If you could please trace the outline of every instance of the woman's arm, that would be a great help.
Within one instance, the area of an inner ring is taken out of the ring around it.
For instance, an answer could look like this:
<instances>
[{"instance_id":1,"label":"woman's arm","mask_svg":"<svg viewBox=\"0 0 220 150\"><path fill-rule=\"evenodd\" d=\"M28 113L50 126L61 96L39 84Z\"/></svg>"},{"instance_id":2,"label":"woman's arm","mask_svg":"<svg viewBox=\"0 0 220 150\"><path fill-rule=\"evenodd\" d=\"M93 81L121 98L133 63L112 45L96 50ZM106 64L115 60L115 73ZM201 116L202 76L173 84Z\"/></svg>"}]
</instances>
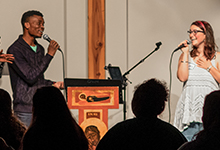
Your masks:
<instances>
[{"instance_id":1,"label":"woman's arm","mask_svg":"<svg viewBox=\"0 0 220 150\"><path fill-rule=\"evenodd\" d=\"M198 67L200 67L206 69L209 73L210 71L210 73L217 82L220 83L220 52L217 52L216 54L216 58L215 62L216 64L216 68L212 66L212 64L210 60L206 60L205 58L201 58L197 61Z\"/></svg>"},{"instance_id":2,"label":"woman's arm","mask_svg":"<svg viewBox=\"0 0 220 150\"><path fill-rule=\"evenodd\" d=\"M181 49L182 53L179 58L178 64L177 77L180 81L185 82L188 78L189 71L188 68L188 64L189 50L189 46L187 45L187 41L185 41L183 42L179 45L184 44L185 46L187 46Z\"/></svg>"},{"instance_id":3,"label":"woman's arm","mask_svg":"<svg viewBox=\"0 0 220 150\"><path fill-rule=\"evenodd\" d=\"M212 66L212 64L210 60L201 60L203 61L199 60L201 61L201 65L197 65L200 66L202 68L203 68L210 72L210 73L217 82L220 83L220 52L217 52L216 54L215 65L216 63L216 68Z\"/></svg>"}]
</instances>

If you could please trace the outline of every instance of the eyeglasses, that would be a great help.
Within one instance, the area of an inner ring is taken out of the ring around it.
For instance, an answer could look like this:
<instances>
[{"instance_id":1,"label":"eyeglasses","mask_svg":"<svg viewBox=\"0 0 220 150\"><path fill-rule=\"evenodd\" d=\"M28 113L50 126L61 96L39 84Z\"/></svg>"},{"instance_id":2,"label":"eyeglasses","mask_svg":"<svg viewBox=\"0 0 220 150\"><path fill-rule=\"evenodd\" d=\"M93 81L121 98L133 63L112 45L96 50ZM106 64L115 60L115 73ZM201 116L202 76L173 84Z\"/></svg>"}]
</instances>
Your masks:
<instances>
[{"instance_id":1,"label":"eyeglasses","mask_svg":"<svg viewBox=\"0 0 220 150\"><path fill-rule=\"evenodd\" d=\"M190 33L197 34L199 32L204 33L204 31L198 30L195 30L191 31L187 31L188 34L192 34Z\"/></svg>"}]
</instances>

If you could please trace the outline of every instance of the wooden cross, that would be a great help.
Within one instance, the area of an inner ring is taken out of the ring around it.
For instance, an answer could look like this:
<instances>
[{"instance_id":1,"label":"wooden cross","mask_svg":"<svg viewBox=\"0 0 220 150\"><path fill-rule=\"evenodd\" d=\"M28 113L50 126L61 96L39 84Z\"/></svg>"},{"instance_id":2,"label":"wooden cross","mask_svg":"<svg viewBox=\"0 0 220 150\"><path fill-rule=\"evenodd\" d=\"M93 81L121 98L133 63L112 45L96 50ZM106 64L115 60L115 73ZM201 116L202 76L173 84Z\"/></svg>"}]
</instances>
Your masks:
<instances>
[{"instance_id":1,"label":"wooden cross","mask_svg":"<svg viewBox=\"0 0 220 150\"><path fill-rule=\"evenodd\" d=\"M105 79L105 69L104 71L105 63L105 0L88 0L88 75L89 79Z\"/></svg>"}]
</instances>

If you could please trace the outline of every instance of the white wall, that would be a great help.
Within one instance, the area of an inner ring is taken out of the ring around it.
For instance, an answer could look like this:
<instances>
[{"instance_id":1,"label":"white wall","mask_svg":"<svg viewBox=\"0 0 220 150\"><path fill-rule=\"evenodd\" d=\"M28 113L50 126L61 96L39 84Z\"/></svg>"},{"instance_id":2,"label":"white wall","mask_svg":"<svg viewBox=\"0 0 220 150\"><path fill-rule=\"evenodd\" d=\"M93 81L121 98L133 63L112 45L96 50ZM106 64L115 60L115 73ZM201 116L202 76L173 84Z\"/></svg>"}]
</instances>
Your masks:
<instances>
[{"instance_id":1,"label":"white wall","mask_svg":"<svg viewBox=\"0 0 220 150\"><path fill-rule=\"evenodd\" d=\"M189 29L191 23L196 20L204 20L209 22L213 27L217 44L220 46L220 22L219 18L220 14L220 0L187 0L183 1L169 0L106 0L106 66L110 63L114 66L119 66L123 74L151 52L155 47L155 43L161 41L162 45L158 51L154 53L132 71L127 77L132 83L127 85L127 118L133 117L130 107L134 86L149 78L157 78L165 81L169 84L169 65L171 53L177 46L180 42L188 38L186 31ZM20 22L21 16L25 11L33 9L39 10L44 14L45 24L45 32L52 38L58 41L65 56L65 63L66 77L71 78L87 78L88 74L87 33L87 0L18 0L0 0L0 35L2 38L2 45L0 46L5 52L10 44L17 39L18 35L22 33L22 28ZM177 80L176 75L178 57L182 53L179 51L174 54L172 62L172 86L171 97L172 119L175 109L176 103L181 93L182 84ZM62 81L62 60L61 53L58 51L45 74L46 78L58 81ZM117 122L123 120L123 105L120 105L120 108L116 110L109 110L109 127L113 126ZM9 76L5 75L0 80L0 87L5 89L11 93ZM168 111L166 110L160 117L167 121L168 119ZM47 41L40 39L38 40L46 49L48 45ZM77 111L73 110L74 115L77 117ZM105 76L109 77L107 71Z\"/></svg>"},{"instance_id":2,"label":"white wall","mask_svg":"<svg viewBox=\"0 0 220 150\"><path fill-rule=\"evenodd\" d=\"M110 64L113 66L119 66L121 70L122 74L123 73L127 70L127 60L128 62L127 55L128 53L127 44L127 2L126 0L106 0L106 6L105 4L106 10L105 20L106 24L106 65ZM122 116L124 115L123 108L123 104L119 104L119 109L109 109L109 127L113 126L115 124L119 121L122 121L124 117ZM108 72L106 72L106 76L108 77L109 76Z\"/></svg>"}]
</instances>

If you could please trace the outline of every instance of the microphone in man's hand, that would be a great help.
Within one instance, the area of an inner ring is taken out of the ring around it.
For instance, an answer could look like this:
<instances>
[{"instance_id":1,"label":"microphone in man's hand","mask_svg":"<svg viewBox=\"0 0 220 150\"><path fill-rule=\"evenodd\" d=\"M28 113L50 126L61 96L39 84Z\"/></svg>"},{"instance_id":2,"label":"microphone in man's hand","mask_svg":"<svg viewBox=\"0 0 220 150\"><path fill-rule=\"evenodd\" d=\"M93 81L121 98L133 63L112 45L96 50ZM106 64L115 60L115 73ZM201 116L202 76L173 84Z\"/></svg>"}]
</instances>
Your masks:
<instances>
[{"instance_id":1,"label":"microphone in man's hand","mask_svg":"<svg viewBox=\"0 0 220 150\"><path fill-rule=\"evenodd\" d=\"M175 52L184 47L186 46L183 44L181 45L174 50L174 52ZM187 45L191 44L192 42L192 41L188 39L187 41Z\"/></svg>"},{"instance_id":2,"label":"microphone in man's hand","mask_svg":"<svg viewBox=\"0 0 220 150\"><path fill-rule=\"evenodd\" d=\"M49 43L51 41L50 37L46 34L44 34L43 37L43 39L47 40ZM62 52L62 51L59 47L58 50Z\"/></svg>"}]
</instances>

